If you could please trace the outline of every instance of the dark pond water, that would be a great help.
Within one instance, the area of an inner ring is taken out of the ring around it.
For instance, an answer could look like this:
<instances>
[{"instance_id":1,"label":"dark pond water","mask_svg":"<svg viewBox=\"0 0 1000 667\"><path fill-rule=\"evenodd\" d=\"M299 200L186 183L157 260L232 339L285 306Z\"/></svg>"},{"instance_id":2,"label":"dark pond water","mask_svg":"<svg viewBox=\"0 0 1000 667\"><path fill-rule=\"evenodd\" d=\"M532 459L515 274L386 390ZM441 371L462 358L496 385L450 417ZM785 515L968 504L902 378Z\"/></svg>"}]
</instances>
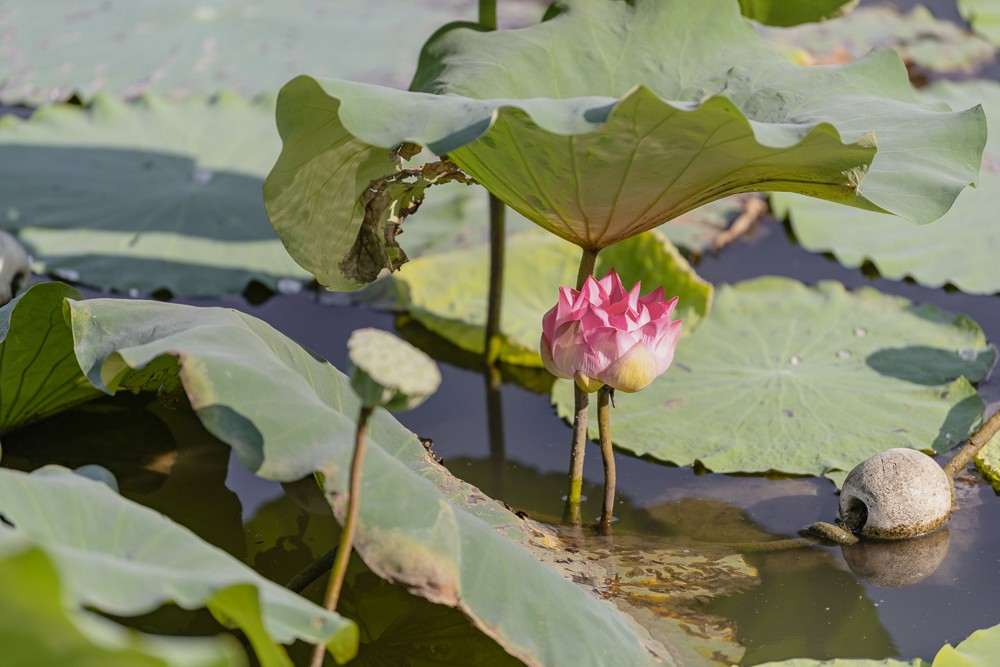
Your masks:
<instances>
[{"instance_id":1,"label":"dark pond water","mask_svg":"<svg viewBox=\"0 0 1000 667\"><path fill-rule=\"evenodd\" d=\"M895 552L867 554L820 547L746 556L761 574L758 584L706 604L705 611L730 619L746 652L742 665L795 657L931 658L945 642L958 643L974 630L1000 624L1000 498L971 470L958 478L960 509L945 531L915 547L923 556L911 570L891 569L903 556ZM52 460L74 465L99 461L116 472L126 495L169 515L282 584L334 545L337 527L325 511L309 511L308 489L282 486L253 476L204 430L189 410L164 411L139 397L98 402L11 435L4 442L4 464L28 469ZM490 432L486 384L481 374L442 362L443 383L439 392L418 409L399 417L415 433L433 440L435 451L452 472L541 521L561 515L570 432L544 396L505 383L499 397L502 436ZM618 454L619 496L617 532L643 535L653 545L668 539L671 545L792 537L809 522L834 519L838 501L833 484L825 480L702 474ZM721 253L702 257L696 270L712 283L731 283L761 275L780 274L808 282L833 278L853 287L864 285L974 317L994 344L1000 340L1000 300L994 296L973 296L882 279L800 249L782 224L770 218ZM244 298L187 303L230 306L253 314L343 368L350 331L365 326L394 330L396 315L346 303L343 297L306 291L253 303ZM368 595L390 600L399 641L379 654L387 660L421 651L434 627L458 624L455 612L416 600L359 570L344 600L346 613L359 610ZM159 631L212 632L212 619L168 609L135 623ZM509 661L470 627L462 636L462 653L471 664L503 664ZM599 451L592 445L585 469L589 495L583 515L597 517L602 476ZM1000 402L1000 381L994 377L979 387L991 410ZM889 563L888 569L860 577L852 568L864 561ZM67 447L52 447L67 430L65 419L72 419L79 436ZM951 2L933 3L938 16L958 20ZM305 590L315 600L321 595L321 581Z\"/></svg>"}]
</instances>

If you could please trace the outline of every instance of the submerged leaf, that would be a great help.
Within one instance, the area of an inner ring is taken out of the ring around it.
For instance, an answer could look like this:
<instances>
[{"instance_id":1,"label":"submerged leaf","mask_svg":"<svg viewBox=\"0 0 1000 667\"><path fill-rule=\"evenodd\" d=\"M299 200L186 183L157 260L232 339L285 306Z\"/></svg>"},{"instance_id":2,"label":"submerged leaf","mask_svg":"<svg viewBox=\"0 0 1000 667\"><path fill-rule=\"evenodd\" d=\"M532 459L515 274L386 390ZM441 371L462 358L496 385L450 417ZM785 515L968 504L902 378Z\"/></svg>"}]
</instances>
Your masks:
<instances>
[{"instance_id":1,"label":"submerged leaf","mask_svg":"<svg viewBox=\"0 0 1000 667\"><path fill-rule=\"evenodd\" d=\"M39 547L50 557L66 589L65 597L78 607L91 607L116 616L132 616L147 613L170 601L185 609L208 607L217 617L230 620L248 635L264 665L290 665L284 651L273 644L300 640L325 643L340 663L349 659L357 650L358 635L356 625L261 577L253 570L156 512L123 498L103 484L77 475L61 467L50 466L30 474L0 468L0 512L8 522L0 526L0 543L7 549L27 544ZM261 606L257 610L246 606L247 596Z\"/></svg>"},{"instance_id":2,"label":"submerged leaf","mask_svg":"<svg viewBox=\"0 0 1000 667\"><path fill-rule=\"evenodd\" d=\"M428 329L466 350L482 352L488 289L488 248L480 247L473 250L444 253L414 260L394 277L403 295L401 307ZM507 363L537 367L542 365L539 349L542 316L555 303L560 285L575 285L580 249L553 237L535 231L514 236L509 239L505 262L504 293L501 322L502 344L500 358ZM712 287L698 276L667 239L657 232L649 232L607 249L600 254L595 272L599 277L614 267L628 287L641 280L644 294L662 285L669 296L680 296L675 316L684 322L684 333L692 332L710 308Z\"/></svg>"},{"instance_id":3,"label":"submerged leaf","mask_svg":"<svg viewBox=\"0 0 1000 667\"><path fill-rule=\"evenodd\" d=\"M1000 250L1000 228L996 223L996 212L1000 204L1000 132L990 136L984 155L980 186L963 192L951 210L936 223L918 228L894 217L867 211L834 206L824 202L789 194L778 193L771 196L772 207L776 216L789 218L796 237L804 248L815 252L832 252L842 264L855 268L869 259L884 277L897 280L910 276L921 284L934 287L950 284L968 293L985 294L1000 292L1000 276L995 260ZM957 104L981 102L988 118L994 127L1000 126L1000 84L992 80L958 83L942 82L919 92L924 100Z\"/></svg>"},{"instance_id":4,"label":"submerged leaf","mask_svg":"<svg viewBox=\"0 0 1000 667\"><path fill-rule=\"evenodd\" d=\"M683 465L698 463L717 472L780 472L817 475L852 468L863 459L890 447L908 447L929 451L947 451L966 438L981 418L983 404L970 383L984 379L997 355L973 321L865 288L849 293L839 283L823 282L812 288L789 279L769 277L722 288L715 301L712 315L693 336L681 340L671 369L642 392L619 399L613 422L614 444L633 453ZM552 392L561 417L570 418L573 406L572 383L559 381Z\"/></svg>"},{"instance_id":5,"label":"submerged leaf","mask_svg":"<svg viewBox=\"0 0 1000 667\"><path fill-rule=\"evenodd\" d=\"M847 66L826 68L798 68L768 46L739 14L735 2L708 13L697 0L638 0L634 3L576 0L550 21L519 30L483 32L458 23L438 32L425 47L411 93L344 81L320 81L303 75L284 86L279 97L277 115L284 148L265 184L265 202L271 221L295 258L331 289L354 289L360 284L339 266L360 231L363 215L358 203L368 184L396 173L390 152L406 141L443 153L512 208L553 233L585 247L601 248L729 194L767 190L788 190L928 222L943 214L960 191L975 179L985 128L978 108L952 114L916 104L902 62L886 49Z\"/></svg>"}]
</instances>

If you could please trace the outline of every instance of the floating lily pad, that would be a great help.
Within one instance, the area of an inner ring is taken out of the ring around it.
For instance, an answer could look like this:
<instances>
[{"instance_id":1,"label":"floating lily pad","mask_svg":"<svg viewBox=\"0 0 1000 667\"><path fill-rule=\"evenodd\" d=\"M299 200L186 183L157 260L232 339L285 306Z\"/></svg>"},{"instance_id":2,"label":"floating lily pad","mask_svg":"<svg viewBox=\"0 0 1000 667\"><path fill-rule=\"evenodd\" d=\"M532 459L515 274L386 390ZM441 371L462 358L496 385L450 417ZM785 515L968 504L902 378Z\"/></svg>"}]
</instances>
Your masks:
<instances>
[{"instance_id":1,"label":"floating lily pad","mask_svg":"<svg viewBox=\"0 0 1000 667\"><path fill-rule=\"evenodd\" d=\"M413 60L423 41L444 22L462 19L475 20L477 6L471 0L419 1L393 5L376 12L367 0L338 0L335 7L322 0L257 0L247 3L225 4L187 0L155 0L146 3L56 0L44 3L5 3L2 27L4 32L3 75L0 79L0 101L7 104L59 101L75 93L88 97L101 90L131 98L149 90L175 97L229 90L251 95L274 92L287 80L307 69L326 76L363 80L404 88L413 72Z\"/></svg>"},{"instance_id":2,"label":"floating lily pad","mask_svg":"<svg viewBox=\"0 0 1000 667\"><path fill-rule=\"evenodd\" d=\"M43 550L29 547L21 550L0 547L0 605L4 622L0 627L4 664L8 667L30 667L34 665L59 665L65 667L84 667L89 664L107 667L242 667L248 663L237 642L227 637L204 639L156 637L123 628L86 610L64 610L61 586L57 572Z\"/></svg>"},{"instance_id":3,"label":"floating lily pad","mask_svg":"<svg viewBox=\"0 0 1000 667\"><path fill-rule=\"evenodd\" d=\"M959 12L971 25L974 30L988 39L994 44L1000 45L1000 5L994 0L957 0L957 5Z\"/></svg>"},{"instance_id":4,"label":"floating lily pad","mask_svg":"<svg viewBox=\"0 0 1000 667\"><path fill-rule=\"evenodd\" d=\"M1000 626L994 626L987 629L979 630L973 633L966 639L953 647L947 643L935 657L931 667L992 667L1000 650Z\"/></svg>"},{"instance_id":5,"label":"floating lily pad","mask_svg":"<svg viewBox=\"0 0 1000 667\"><path fill-rule=\"evenodd\" d=\"M974 462L976 467L984 477L988 480L995 490L1000 491L1000 435L995 435L977 454L974 458Z\"/></svg>"},{"instance_id":6,"label":"floating lily pad","mask_svg":"<svg viewBox=\"0 0 1000 667\"><path fill-rule=\"evenodd\" d=\"M870 260L883 276L893 279L911 277L919 283L933 287L950 284L968 293L985 294L1000 292L1000 272L996 268L996 258L1000 252L1000 228L996 223L996 212L1000 204L1000 133L994 133L989 139L984 155L979 187L963 192L952 209L933 225L914 227L892 216L831 205L825 202L782 193L772 195L771 204L776 216L787 217L798 240L805 248L817 252L832 252L843 265L854 267ZM942 82L920 92L923 99L958 104L970 101L981 102L990 122L1000 127L1000 85L991 80L959 83Z\"/></svg>"},{"instance_id":7,"label":"floating lily pad","mask_svg":"<svg viewBox=\"0 0 1000 667\"><path fill-rule=\"evenodd\" d=\"M926 70L941 72L970 72L993 59L996 50L988 41L966 31L952 22L936 19L930 11L919 5L904 13L893 7L876 5L858 8L839 20L784 29L762 28L758 31L779 49L801 64L813 65L849 62L863 56L876 47L894 48L904 60Z\"/></svg>"},{"instance_id":8,"label":"floating lily pad","mask_svg":"<svg viewBox=\"0 0 1000 667\"><path fill-rule=\"evenodd\" d=\"M6 549L27 545L39 547L51 558L64 587L64 597L75 607L90 607L119 617L145 614L170 601L186 609L208 607L217 618L246 632L264 666L290 666L286 653L274 643L290 643L296 639L326 644L333 656L343 663L355 654L359 638L356 625L263 578L253 570L159 514L123 498L103 484L52 465L30 474L0 468L0 512L8 522L0 526L0 541Z\"/></svg>"},{"instance_id":9,"label":"floating lily pad","mask_svg":"<svg viewBox=\"0 0 1000 667\"><path fill-rule=\"evenodd\" d=\"M553 19L524 29L484 32L456 25L441 31L425 46L411 92L302 76L286 84L279 97L277 116L284 149L265 183L265 203L272 222L295 258L330 289L354 289L403 261L395 236L399 209L361 206L373 196L405 202L425 185L401 186L397 147L409 141L444 155L521 214L557 235L587 247L604 247L726 195L760 190L789 190L928 222L943 215L959 192L976 177L984 130L980 109L949 113L917 104L899 56L885 49L849 65L825 68L796 67L758 36L733 3L708 13L698 0L638 0L630 3L578 0Z\"/></svg>"},{"instance_id":10,"label":"floating lily pad","mask_svg":"<svg viewBox=\"0 0 1000 667\"><path fill-rule=\"evenodd\" d=\"M528 366L542 366L539 348L542 315L554 305L561 285L575 286L580 258L580 249L551 235L535 231L514 236L509 239L505 265L504 292L501 321L502 344L500 358L507 363ZM466 350L482 353L488 289L488 249L484 246L479 249L434 255L409 262L394 278L401 289L403 307L426 328ZM684 323L685 333L693 330L710 309L712 287L698 276L665 237L654 231L635 237L603 251L599 256L595 274L602 275L614 267L629 287L639 280L643 281L643 294L663 285L669 297L680 295L676 314Z\"/></svg>"},{"instance_id":11,"label":"floating lily pad","mask_svg":"<svg viewBox=\"0 0 1000 667\"><path fill-rule=\"evenodd\" d=\"M212 103L197 98L178 103L147 96L131 105L100 95L89 108L66 105L42 108L26 121L7 116L0 121L0 200L0 224L17 235L36 260L35 271L54 273L102 290L152 292L162 288L186 296L239 294L252 279L274 288L281 277L310 278L286 253L266 218L260 195L261 179L279 149L273 127L273 99L248 100L225 94Z\"/></svg>"},{"instance_id":12,"label":"floating lily pad","mask_svg":"<svg viewBox=\"0 0 1000 667\"><path fill-rule=\"evenodd\" d=\"M772 277L749 281L719 290L711 314L694 335L679 342L672 368L642 392L620 398L611 418L614 442L622 449L681 465L699 463L717 472L780 472L817 475L848 469L879 451L893 447L909 447L929 451L947 451L964 439L981 418L983 404L970 382L982 381L997 356L977 325L968 319L865 288L849 293L839 283L823 282L812 288L792 280ZM557 382L552 393L561 417L571 417L573 409L572 383Z\"/></svg>"}]
</instances>

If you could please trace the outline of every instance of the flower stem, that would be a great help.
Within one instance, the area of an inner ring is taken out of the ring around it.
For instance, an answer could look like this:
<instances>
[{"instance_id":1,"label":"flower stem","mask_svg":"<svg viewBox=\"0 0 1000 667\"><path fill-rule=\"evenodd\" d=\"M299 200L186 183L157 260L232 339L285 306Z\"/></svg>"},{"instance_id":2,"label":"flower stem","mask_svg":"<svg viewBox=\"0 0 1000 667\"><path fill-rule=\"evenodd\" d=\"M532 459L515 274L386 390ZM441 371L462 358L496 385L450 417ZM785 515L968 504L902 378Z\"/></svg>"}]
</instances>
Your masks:
<instances>
[{"instance_id":1,"label":"flower stem","mask_svg":"<svg viewBox=\"0 0 1000 667\"><path fill-rule=\"evenodd\" d=\"M505 205L492 194L489 194L490 226L490 263L488 305L484 349L487 368L495 366L499 357L501 348L500 327L505 247Z\"/></svg>"},{"instance_id":2,"label":"flower stem","mask_svg":"<svg viewBox=\"0 0 1000 667\"><path fill-rule=\"evenodd\" d=\"M564 522L575 524L580 522L580 505L582 492L584 459L587 436L587 426L589 403L589 394L574 383L574 399L575 407L572 446L570 464L569 485L564 516ZM599 249L583 248L576 287L580 291L587 278L593 274Z\"/></svg>"},{"instance_id":3,"label":"flower stem","mask_svg":"<svg viewBox=\"0 0 1000 667\"><path fill-rule=\"evenodd\" d=\"M598 422L600 442L605 476L604 493L601 520L601 525L604 530L608 530L612 522L616 489L616 472L610 426L610 417L611 389L605 385L598 392Z\"/></svg>"},{"instance_id":4,"label":"flower stem","mask_svg":"<svg viewBox=\"0 0 1000 667\"><path fill-rule=\"evenodd\" d=\"M990 440L1000 429L1000 410L998 410L970 437L968 443L960 449L944 467L946 474L953 479L974 457Z\"/></svg>"},{"instance_id":5,"label":"flower stem","mask_svg":"<svg viewBox=\"0 0 1000 667\"><path fill-rule=\"evenodd\" d=\"M360 504L362 465L365 451L368 422L374 407L362 405L357 424L355 445L351 465L348 492L348 506L338 548L333 565L324 603L326 611L335 611L345 577L356 529ZM312 667L321 667L326 651L326 646L320 643L316 645L311 664Z\"/></svg>"},{"instance_id":6,"label":"flower stem","mask_svg":"<svg viewBox=\"0 0 1000 667\"><path fill-rule=\"evenodd\" d=\"M497 17L496 0L479 0L478 9L479 7L479 23L487 28L495 30L497 26Z\"/></svg>"}]
</instances>

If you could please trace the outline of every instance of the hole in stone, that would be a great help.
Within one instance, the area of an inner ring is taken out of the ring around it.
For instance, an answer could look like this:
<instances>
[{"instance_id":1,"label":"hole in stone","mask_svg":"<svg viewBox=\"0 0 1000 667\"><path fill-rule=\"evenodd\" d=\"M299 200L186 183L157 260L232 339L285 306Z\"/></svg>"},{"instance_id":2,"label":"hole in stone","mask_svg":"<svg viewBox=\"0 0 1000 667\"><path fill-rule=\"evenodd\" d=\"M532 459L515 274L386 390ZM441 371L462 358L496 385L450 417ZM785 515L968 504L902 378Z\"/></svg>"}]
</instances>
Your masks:
<instances>
[{"instance_id":1,"label":"hole in stone","mask_svg":"<svg viewBox=\"0 0 1000 667\"><path fill-rule=\"evenodd\" d=\"M853 497L848 500L847 506L841 518L841 522L844 528L850 531L856 535L860 534L867 522L868 516L868 509L864 502L857 497Z\"/></svg>"}]
</instances>

